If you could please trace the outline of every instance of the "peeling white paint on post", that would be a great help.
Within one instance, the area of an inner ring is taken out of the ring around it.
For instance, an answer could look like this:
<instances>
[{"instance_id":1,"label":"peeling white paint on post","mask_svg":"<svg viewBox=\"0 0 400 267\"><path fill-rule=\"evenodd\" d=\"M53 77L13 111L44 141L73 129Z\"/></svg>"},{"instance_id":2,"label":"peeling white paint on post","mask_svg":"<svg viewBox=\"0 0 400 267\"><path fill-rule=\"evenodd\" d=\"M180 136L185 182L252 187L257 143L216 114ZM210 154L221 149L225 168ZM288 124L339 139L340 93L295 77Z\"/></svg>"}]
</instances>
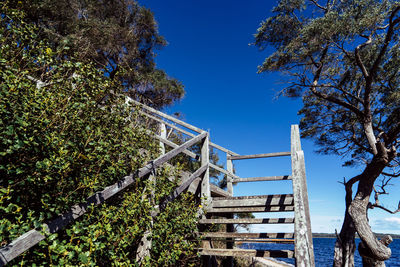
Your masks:
<instances>
[{"instance_id":1,"label":"peeling white paint on post","mask_svg":"<svg viewBox=\"0 0 400 267\"><path fill-rule=\"evenodd\" d=\"M211 202L211 196L209 178L209 167L208 167L206 171L204 172L202 181L201 186L201 194L203 207L206 209L210 204ZM206 165L209 166L209 141L209 137L208 133L204 132L202 134L206 133L207 135L203 140L201 146L201 164L202 166Z\"/></svg>"},{"instance_id":2,"label":"peeling white paint on post","mask_svg":"<svg viewBox=\"0 0 400 267\"><path fill-rule=\"evenodd\" d=\"M310 217L309 208L305 169L304 154L301 148L300 138L298 125L292 125L291 130L291 153L292 169L293 189L295 213L295 250L296 266L312 267L315 266Z\"/></svg>"},{"instance_id":3,"label":"peeling white paint on post","mask_svg":"<svg viewBox=\"0 0 400 267\"><path fill-rule=\"evenodd\" d=\"M159 126L160 136L161 138L166 140L167 138L167 132L166 127L164 123L160 123ZM164 155L165 153L165 147L164 143L160 140L159 142L160 150L161 155Z\"/></svg>"},{"instance_id":4,"label":"peeling white paint on post","mask_svg":"<svg viewBox=\"0 0 400 267\"><path fill-rule=\"evenodd\" d=\"M231 156L228 152L226 155L227 159L226 168L228 173L234 174L233 173L233 167L232 160L228 158ZM233 196L233 192L232 177L230 175L226 175L227 177L227 190L230 195Z\"/></svg>"}]
</instances>

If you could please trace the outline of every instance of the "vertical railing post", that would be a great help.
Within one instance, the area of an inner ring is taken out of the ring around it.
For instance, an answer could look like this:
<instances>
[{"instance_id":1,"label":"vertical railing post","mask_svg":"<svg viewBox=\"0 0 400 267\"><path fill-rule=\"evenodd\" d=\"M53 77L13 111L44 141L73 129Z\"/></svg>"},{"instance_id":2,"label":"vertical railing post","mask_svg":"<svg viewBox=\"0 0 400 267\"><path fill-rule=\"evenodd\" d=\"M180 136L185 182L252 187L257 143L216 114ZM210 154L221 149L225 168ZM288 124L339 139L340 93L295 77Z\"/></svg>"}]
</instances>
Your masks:
<instances>
[{"instance_id":1,"label":"vertical railing post","mask_svg":"<svg viewBox=\"0 0 400 267\"><path fill-rule=\"evenodd\" d=\"M294 233L295 237L295 250L296 266L312 267L315 266L314 259L313 243L312 236L310 216L305 170L304 154L301 148L299 129L298 125L292 125L291 130L291 151L292 171L295 217Z\"/></svg>"},{"instance_id":2,"label":"vertical railing post","mask_svg":"<svg viewBox=\"0 0 400 267\"><path fill-rule=\"evenodd\" d=\"M233 164L231 159L230 158L231 154L227 153L226 154L226 159L227 157L226 164L226 169L229 174L233 174ZM228 175L227 176L227 191L230 196L233 196L233 191L232 176ZM226 249L233 249L233 247L234 243L232 238L227 238L226 247ZM225 258L227 259L224 266L234 266L233 256ZM234 232L234 225L232 224L227 224L226 227L226 233L230 233ZM230 214L225 217L228 219L233 219L233 214Z\"/></svg>"},{"instance_id":3,"label":"vertical railing post","mask_svg":"<svg viewBox=\"0 0 400 267\"><path fill-rule=\"evenodd\" d=\"M227 160L226 166L228 173L234 174L233 173L233 165L232 160L228 157L232 156L228 153L226 154ZM232 197L233 195L233 191L232 176L228 175L227 176L227 191Z\"/></svg>"},{"instance_id":4,"label":"vertical railing post","mask_svg":"<svg viewBox=\"0 0 400 267\"><path fill-rule=\"evenodd\" d=\"M150 223L149 227L145 232L141 240L137 250L136 256L136 260L140 265L145 259L150 257L150 252L152 244L152 230L154 222L154 218L156 214L154 211L150 211ZM153 208L155 205L154 198L155 200L155 192L156 182L155 169L148 177L150 189L150 195L148 196L148 200ZM166 128L165 124L161 123L160 122L159 127L160 137L167 140ZM165 145L161 140L159 144L161 156L165 154ZM146 197L143 195L143 199Z\"/></svg>"},{"instance_id":5,"label":"vertical railing post","mask_svg":"<svg viewBox=\"0 0 400 267\"><path fill-rule=\"evenodd\" d=\"M160 137L164 139L167 139L167 134L166 127L164 123L160 123L159 126ZM160 150L161 155L165 154L165 146L163 142L161 141L159 142Z\"/></svg>"},{"instance_id":6,"label":"vertical railing post","mask_svg":"<svg viewBox=\"0 0 400 267\"><path fill-rule=\"evenodd\" d=\"M203 207L206 208L208 207L211 201L211 196L209 180L209 166L205 172L204 171L203 178L201 184L201 194ZM203 140L201 146L201 166L208 165L209 163L209 136L207 133L207 135Z\"/></svg>"}]
</instances>

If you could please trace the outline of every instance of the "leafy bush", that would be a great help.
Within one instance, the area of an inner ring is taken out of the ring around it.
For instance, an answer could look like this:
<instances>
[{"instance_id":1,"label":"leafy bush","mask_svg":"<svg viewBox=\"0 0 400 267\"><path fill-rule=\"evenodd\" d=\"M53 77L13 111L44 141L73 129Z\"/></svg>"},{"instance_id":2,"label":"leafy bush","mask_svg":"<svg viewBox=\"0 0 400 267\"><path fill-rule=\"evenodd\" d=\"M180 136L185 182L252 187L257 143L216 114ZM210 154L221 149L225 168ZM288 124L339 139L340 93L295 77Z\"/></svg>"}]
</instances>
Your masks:
<instances>
[{"instance_id":1,"label":"leafy bush","mask_svg":"<svg viewBox=\"0 0 400 267\"><path fill-rule=\"evenodd\" d=\"M40 229L41 224L54 218L76 203L84 202L87 197L133 172L158 155L158 146L142 127L137 117L119 94L122 86L110 80L91 64L84 64L60 51L53 51L45 41L38 38L36 26L24 23L22 12L7 7L7 1L1 4L0 49L0 246L4 245L33 228ZM135 265L136 250L143 233L150 225L150 213L152 206L146 198L149 188L147 179L141 179L124 193L114 197L100 207L92 208L83 218L79 219L64 230L52 235L35 247L14 260L12 264L25 265ZM146 263L153 265L174 265L178 261L186 260L195 256L195 243L185 241L195 229L195 206L192 196L186 194L172 204L155 220L153 241L154 247L153 258ZM170 193L177 186L177 181L170 181L171 170L161 168L157 173L157 200ZM171 224L165 224L165 220L173 218L174 232L169 232ZM162 246L167 239L173 242L174 246ZM141 153L144 146L148 153ZM36 84L35 77L41 80Z\"/></svg>"}]
</instances>

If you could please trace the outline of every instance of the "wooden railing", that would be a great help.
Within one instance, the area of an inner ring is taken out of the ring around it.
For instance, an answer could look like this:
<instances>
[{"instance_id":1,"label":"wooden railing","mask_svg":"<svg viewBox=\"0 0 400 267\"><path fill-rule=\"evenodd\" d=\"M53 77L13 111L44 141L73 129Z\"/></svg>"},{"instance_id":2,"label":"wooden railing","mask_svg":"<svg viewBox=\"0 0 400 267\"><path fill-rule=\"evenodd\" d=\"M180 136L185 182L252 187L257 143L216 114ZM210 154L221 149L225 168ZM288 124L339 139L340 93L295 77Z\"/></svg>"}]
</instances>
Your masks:
<instances>
[{"instance_id":1,"label":"wooden railing","mask_svg":"<svg viewBox=\"0 0 400 267\"><path fill-rule=\"evenodd\" d=\"M69 211L59 216L50 222L42 224L39 229L33 229L20 236L7 245L0 248L0 266L3 266L43 240L48 236L62 229L83 215L88 211L90 206L96 206L122 191L132 184L138 179L148 175L152 175L154 170L178 155L183 153L197 160L201 163L199 168L176 188L173 193L162 202L156 205L155 209L159 211L163 210L169 201L173 201L176 197L189 187L194 180L199 177L201 178L201 189L202 203L204 207L208 206L211 200L209 176L209 167L213 168L230 176L234 176L231 169L226 170L215 165L209 162L209 148L210 146L223 151L231 155L239 155L209 141L209 134L205 131L154 109L141 104L132 99L127 98L127 102L135 104L140 113L159 123L161 129L168 127L177 131L190 137L190 139L182 144L176 144L166 138L168 137L164 133L154 136L164 144L173 148L166 154L161 145L161 156L141 168L135 173L125 177L119 181L90 196L85 203L77 204L71 207ZM201 143L201 155L197 155L187 149L198 143ZM142 251L148 251L150 247L143 247ZM188 130L182 129L183 126Z\"/></svg>"},{"instance_id":2,"label":"wooden railing","mask_svg":"<svg viewBox=\"0 0 400 267\"><path fill-rule=\"evenodd\" d=\"M3 266L50 235L60 230L87 212L90 206L97 206L134 183L138 179L148 175L148 179L156 183L156 179L154 170L178 155L184 154L200 162L198 169L181 182L174 192L160 203L152 203L155 213L151 213L151 219L164 209L169 202L177 198L181 193L189 188L195 181L200 179L200 188L202 205L207 209L211 201L211 192L217 190L220 195L233 196L233 183L242 182L282 180L293 180L293 193L295 209L295 253L298 266L314 266L314 258L310 221L307 190L305 175L304 155L300 143L299 130L297 125L293 125L291 131L291 152L283 152L263 154L247 155L243 156L216 144L210 141L208 132L138 102L126 96L126 102L133 105L135 110L158 126L159 131L155 133L149 130L148 133L153 135L160 143L160 156L132 174L90 196L85 203L75 205L68 211L50 222L43 224L40 229L33 229L14 240L9 244L0 248L0 266ZM292 164L292 175L242 178L234 174L233 165L234 160L274 157L291 156ZM148 256L151 248L151 229L148 229L142 239L142 243L139 247L137 253L137 262ZM227 192L209 183L210 168L226 175L227 181ZM210 162L210 147L226 154L225 169ZM183 144L178 144L169 139L169 135L173 130L186 137ZM200 143L200 154L195 153L188 148ZM171 147L168 153L165 146Z\"/></svg>"}]
</instances>

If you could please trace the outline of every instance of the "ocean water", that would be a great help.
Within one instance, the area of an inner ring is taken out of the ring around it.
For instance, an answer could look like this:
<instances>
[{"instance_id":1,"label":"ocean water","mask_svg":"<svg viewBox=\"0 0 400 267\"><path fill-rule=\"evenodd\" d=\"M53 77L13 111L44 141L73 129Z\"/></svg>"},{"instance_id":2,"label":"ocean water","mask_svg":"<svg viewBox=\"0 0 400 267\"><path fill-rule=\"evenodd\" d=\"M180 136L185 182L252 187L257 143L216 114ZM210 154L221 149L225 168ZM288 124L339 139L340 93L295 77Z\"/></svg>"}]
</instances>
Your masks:
<instances>
[{"instance_id":1,"label":"ocean water","mask_svg":"<svg viewBox=\"0 0 400 267\"><path fill-rule=\"evenodd\" d=\"M318 267L332 266L334 252L335 238L314 238L313 241L314 247L315 261L315 265ZM392 243L388 246L392 249L392 257L385 262L387 267L400 267L400 239L394 239ZM293 245L287 244L243 244L241 248L264 249L285 250L289 249L290 251L294 249ZM362 260L356 249L355 260L355 266L362 266ZM294 259L279 259L289 263L294 264ZM357 248L360 241L359 239L356 239Z\"/></svg>"}]
</instances>

